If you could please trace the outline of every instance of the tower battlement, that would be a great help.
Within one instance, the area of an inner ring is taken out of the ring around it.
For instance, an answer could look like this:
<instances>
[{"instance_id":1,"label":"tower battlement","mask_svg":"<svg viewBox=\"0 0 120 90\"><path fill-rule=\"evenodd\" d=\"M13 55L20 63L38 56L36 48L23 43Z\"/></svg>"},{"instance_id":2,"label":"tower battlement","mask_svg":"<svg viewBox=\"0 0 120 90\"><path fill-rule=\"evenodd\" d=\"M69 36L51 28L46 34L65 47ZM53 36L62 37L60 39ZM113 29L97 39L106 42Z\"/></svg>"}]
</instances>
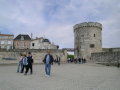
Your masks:
<instances>
[{"instance_id":1,"label":"tower battlement","mask_svg":"<svg viewBox=\"0 0 120 90\"><path fill-rule=\"evenodd\" d=\"M73 26L74 30L78 28L87 27L97 27L101 29L102 31L102 24L101 24L97 22L82 22L84 23L77 24Z\"/></svg>"}]
</instances>

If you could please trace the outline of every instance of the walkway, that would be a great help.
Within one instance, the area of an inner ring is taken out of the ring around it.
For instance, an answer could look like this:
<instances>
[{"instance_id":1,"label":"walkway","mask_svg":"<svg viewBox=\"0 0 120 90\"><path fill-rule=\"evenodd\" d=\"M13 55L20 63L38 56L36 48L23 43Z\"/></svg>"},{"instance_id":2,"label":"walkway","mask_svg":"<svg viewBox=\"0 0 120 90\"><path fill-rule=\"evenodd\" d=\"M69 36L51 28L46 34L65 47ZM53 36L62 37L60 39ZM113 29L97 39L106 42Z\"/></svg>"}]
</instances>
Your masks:
<instances>
[{"instance_id":1,"label":"walkway","mask_svg":"<svg viewBox=\"0 0 120 90\"><path fill-rule=\"evenodd\" d=\"M25 76L24 75L20 73L16 73L16 71L17 65L10 65L0 66L0 90L120 90L120 69L119 69L115 67L105 66L93 64L63 64L59 66L57 64L52 66L52 73L51 77L48 78L44 76L44 65L34 65L34 71L33 75L29 75Z\"/></svg>"}]
</instances>

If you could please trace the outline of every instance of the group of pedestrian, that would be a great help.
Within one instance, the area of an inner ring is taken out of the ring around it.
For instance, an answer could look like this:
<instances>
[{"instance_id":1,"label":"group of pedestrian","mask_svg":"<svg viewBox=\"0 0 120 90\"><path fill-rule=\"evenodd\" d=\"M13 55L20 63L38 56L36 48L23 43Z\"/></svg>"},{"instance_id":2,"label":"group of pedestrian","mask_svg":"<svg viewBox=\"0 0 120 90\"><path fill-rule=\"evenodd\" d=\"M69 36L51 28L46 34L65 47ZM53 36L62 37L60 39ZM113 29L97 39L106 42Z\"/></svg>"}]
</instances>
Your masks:
<instances>
[{"instance_id":1,"label":"group of pedestrian","mask_svg":"<svg viewBox=\"0 0 120 90\"><path fill-rule=\"evenodd\" d=\"M54 63L58 63L56 64L60 65L60 62L61 60L59 56L56 56L56 59L54 59Z\"/></svg>"},{"instance_id":2,"label":"group of pedestrian","mask_svg":"<svg viewBox=\"0 0 120 90\"><path fill-rule=\"evenodd\" d=\"M33 63L33 59L31 53L32 52L28 52L27 56L26 54L20 54L20 60L18 64L18 65L17 73L21 72L19 73L24 73L24 75L28 75L27 74L30 68L30 74L34 73L33 72L33 68L32 67ZM27 71L24 71L24 67L26 70Z\"/></svg>"},{"instance_id":3,"label":"group of pedestrian","mask_svg":"<svg viewBox=\"0 0 120 90\"><path fill-rule=\"evenodd\" d=\"M86 63L86 59L84 58L79 58L71 59L73 58L68 58L67 62L70 63L74 62L75 64L79 63L80 64Z\"/></svg>"},{"instance_id":4,"label":"group of pedestrian","mask_svg":"<svg viewBox=\"0 0 120 90\"><path fill-rule=\"evenodd\" d=\"M33 59L31 53L30 51L26 57L26 54L20 54L20 62L19 60L17 72L20 73L18 72L23 73L25 74L23 75L27 75L27 74L30 68L30 74L34 73L33 72L33 68L32 67L33 63ZM54 59L52 55L51 56L50 51L48 51L43 60L43 61L45 65L45 75L46 77L50 77L51 70L51 66L53 63ZM24 67L26 70L27 71L24 71Z\"/></svg>"},{"instance_id":5,"label":"group of pedestrian","mask_svg":"<svg viewBox=\"0 0 120 90\"><path fill-rule=\"evenodd\" d=\"M18 67L17 72L24 73L24 75L28 75L27 74L30 68L30 74L34 73L33 72L33 66L32 68L33 62L33 58L31 52L28 52L27 56L26 54L20 54L20 60L18 64ZM51 65L53 65L53 62L58 62L58 65L60 65L60 57L57 57L57 60L54 60L53 56L50 54L50 51L48 51L43 60L45 67L45 75L46 77L50 77L51 71ZM80 63L78 64L82 63L86 63L86 59L85 58L81 58L71 59L70 57L67 61L69 64L69 62ZM24 69L25 67L26 71L24 71Z\"/></svg>"}]
</instances>

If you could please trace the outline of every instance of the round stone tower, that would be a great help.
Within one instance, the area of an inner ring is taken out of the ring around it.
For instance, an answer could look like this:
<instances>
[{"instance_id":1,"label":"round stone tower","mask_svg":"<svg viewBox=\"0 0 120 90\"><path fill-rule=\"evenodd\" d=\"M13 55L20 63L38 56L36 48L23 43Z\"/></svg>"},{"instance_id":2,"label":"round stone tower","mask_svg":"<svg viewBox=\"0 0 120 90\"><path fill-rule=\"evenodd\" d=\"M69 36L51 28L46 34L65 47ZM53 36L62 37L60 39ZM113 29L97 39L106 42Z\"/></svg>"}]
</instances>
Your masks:
<instances>
[{"instance_id":1,"label":"round stone tower","mask_svg":"<svg viewBox=\"0 0 120 90\"><path fill-rule=\"evenodd\" d=\"M102 28L102 24L95 22L82 22L84 23L77 24L73 27L74 29L74 43L75 53L75 57L77 58L81 57L79 58L85 58L86 60L90 60L91 56L91 53L97 52L101 52L102 50L102 39L101 34Z\"/></svg>"}]
</instances>

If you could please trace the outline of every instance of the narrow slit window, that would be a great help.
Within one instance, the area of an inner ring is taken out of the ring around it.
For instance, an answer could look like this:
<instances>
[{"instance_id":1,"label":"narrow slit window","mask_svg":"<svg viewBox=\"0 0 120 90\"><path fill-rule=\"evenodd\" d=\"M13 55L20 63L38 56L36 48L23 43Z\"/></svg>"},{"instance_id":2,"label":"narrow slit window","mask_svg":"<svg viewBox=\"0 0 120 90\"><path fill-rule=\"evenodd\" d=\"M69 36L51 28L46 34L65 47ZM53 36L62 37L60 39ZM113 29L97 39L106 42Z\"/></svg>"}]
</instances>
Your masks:
<instances>
[{"instance_id":1,"label":"narrow slit window","mask_svg":"<svg viewBox=\"0 0 120 90\"><path fill-rule=\"evenodd\" d=\"M35 45L33 42L32 44L33 48Z\"/></svg>"},{"instance_id":2,"label":"narrow slit window","mask_svg":"<svg viewBox=\"0 0 120 90\"><path fill-rule=\"evenodd\" d=\"M96 46L94 44L90 44L90 48L94 48Z\"/></svg>"}]
</instances>

